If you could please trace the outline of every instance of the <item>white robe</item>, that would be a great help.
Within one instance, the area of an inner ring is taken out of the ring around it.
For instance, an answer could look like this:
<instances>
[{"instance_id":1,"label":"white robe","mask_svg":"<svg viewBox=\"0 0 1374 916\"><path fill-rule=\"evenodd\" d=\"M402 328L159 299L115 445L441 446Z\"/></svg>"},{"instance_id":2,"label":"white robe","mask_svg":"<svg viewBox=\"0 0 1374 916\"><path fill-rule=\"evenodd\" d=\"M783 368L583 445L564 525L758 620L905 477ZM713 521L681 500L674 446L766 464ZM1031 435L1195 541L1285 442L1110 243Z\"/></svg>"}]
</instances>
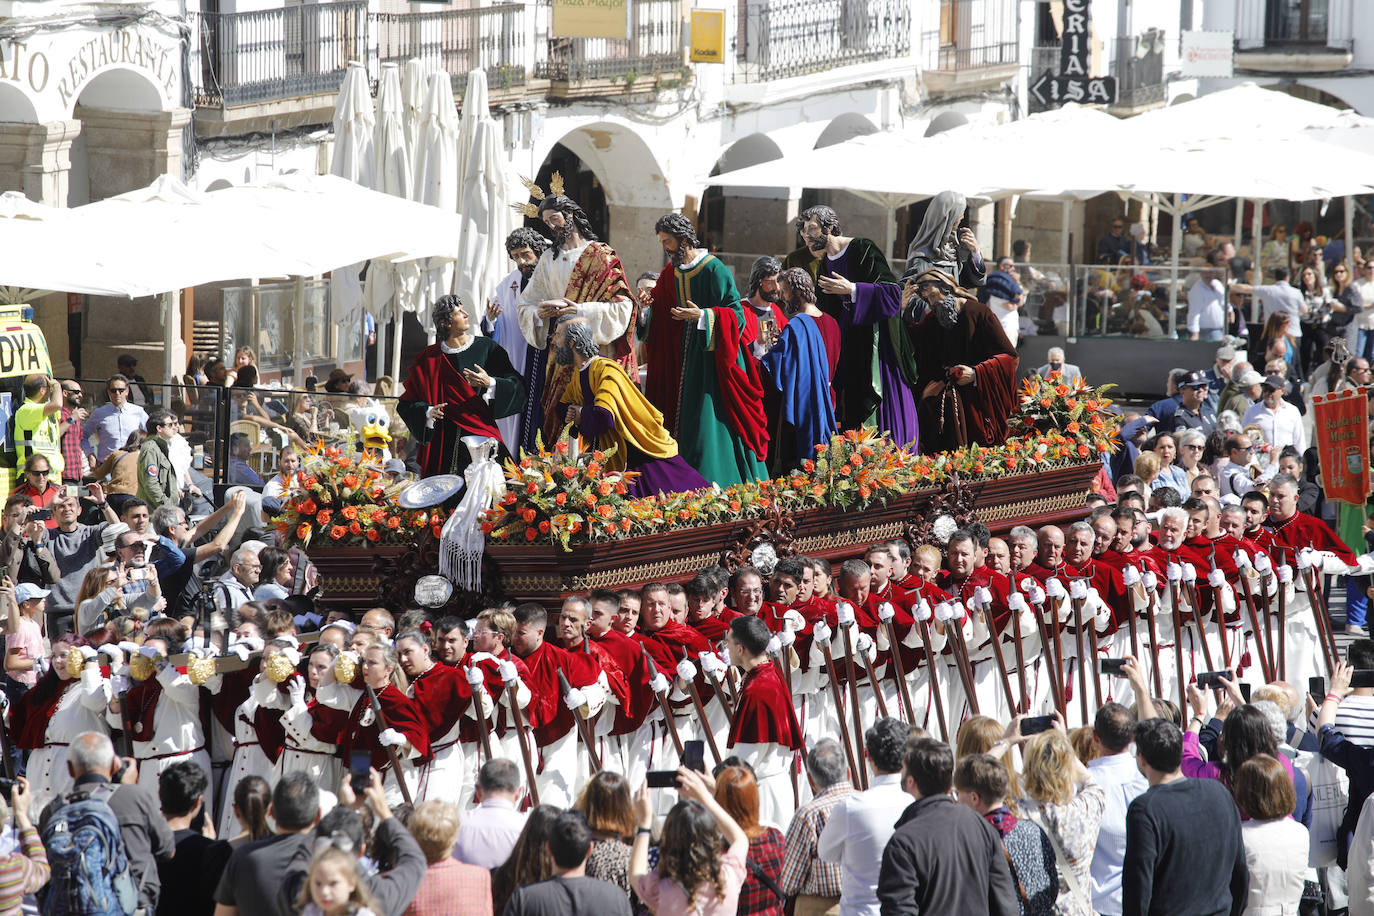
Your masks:
<instances>
[{"instance_id":1,"label":"white robe","mask_svg":"<svg viewBox=\"0 0 1374 916\"><path fill-rule=\"evenodd\" d=\"M234 719L234 752L229 770L225 780L225 793L220 812L217 837L235 837L247 828L240 824L233 810L233 793L240 780L249 776L260 776L270 784L274 784L274 766L261 747L254 724L255 716L261 706L270 706L275 699L266 695L277 693L276 684L259 673L254 682L248 698L236 709Z\"/></svg>"},{"instance_id":2,"label":"white robe","mask_svg":"<svg viewBox=\"0 0 1374 916\"><path fill-rule=\"evenodd\" d=\"M505 350L513 368L523 377L526 371L527 343L522 333L518 313L519 308L521 271L517 268L505 277L497 286L490 297L502 307L500 313L490 327L490 337ZM521 414L518 412L510 416L501 418L496 421L503 440L510 446L518 446ZM484 318L484 330L487 323Z\"/></svg>"},{"instance_id":3,"label":"white robe","mask_svg":"<svg viewBox=\"0 0 1374 916\"><path fill-rule=\"evenodd\" d=\"M110 682L101 677L98 668L88 664L79 682L69 682L45 729L45 746L32 751L27 762L27 778L30 784L31 803L30 810L33 821L37 823L43 808L57 795L69 791L72 786L72 779L67 770L67 745L79 734L90 731L108 733L104 720L111 693Z\"/></svg>"},{"instance_id":4,"label":"white robe","mask_svg":"<svg viewBox=\"0 0 1374 916\"><path fill-rule=\"evenodd\" d=\"M212 776L211 758L206 748L206 740L200 717L200 701L199 688L191 682L189 676L179 672L175 667L167 666L156 674L163 688L154 712L152 740L133 742L134 755L139 768L138 783L156 795L160 773L174 763L191 760L202 767L208 779ZM214 817L212 802L207 797L205 806L207 817ZM107 717L116 727L121 727L118 715L111 713Z\"/></svg>"},{"instance_id":5,"label":"white robe","mask_svg":"<svg viewBox=\"0 0 1374 916\"><path fill-rule=\"evenodd\" d=\"M586 247L585 243L570 250L547 249L540 257L531 280L521 294L517 314L521 332L528 343L537 349L546 348L550 320L538 317L538 307L541 302L566 297L569 280L576 264ZM577 302L578 315L587 320L596 343L601 347L603 355L614 356L610 346L625 335L634 310L634 303L629 297L608 302Z\"/></svg>"}]
</instances>

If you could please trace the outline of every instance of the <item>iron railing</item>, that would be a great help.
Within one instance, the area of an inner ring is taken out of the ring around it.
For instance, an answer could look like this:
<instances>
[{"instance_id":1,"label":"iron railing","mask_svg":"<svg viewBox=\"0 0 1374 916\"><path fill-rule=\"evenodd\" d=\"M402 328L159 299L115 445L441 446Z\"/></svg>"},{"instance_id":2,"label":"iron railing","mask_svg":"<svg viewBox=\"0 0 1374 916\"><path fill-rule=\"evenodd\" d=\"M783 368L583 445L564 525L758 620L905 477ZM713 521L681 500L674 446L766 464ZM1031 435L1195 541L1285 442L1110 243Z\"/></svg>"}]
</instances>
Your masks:
<instances>
[{"instance_id":1,"label":"iron railing","mask_svg":"<svg viewBox=\"0 0 1374 916\"><path fill-rule=\"evenodd\" d=\"M804 75L855 63L903 58L911 52L911 0L775 0L759 3L745 1L739 5L744 21L736 80L760 81Z\"/></svg>"},{"instance_id":2,"label":"iron railing","mask_svg":"<svg viewBox=\"0 0 1374 916\"><path fill-rule=\"evenodd\" d=\"M408 59L417 58L425 62L432 72L442 71L451 75L455 91L464 89L467 72L479 67L486 71L489 88L497 90L524 85L527 76L525 63L526 31L525 5L521 3L503 3L485 8L396 14L376 13L371 16L379 63L396 63L403 66Z\"/></svg>"},{"instance_id":3,"label":"iron railing","mask_svg":"<svg viewBox=\"0 0 1374 916\"><path fill-rule=\"evenodd\" d=\"M1141 35L1114 39L1115 54L1109 72L1117 81L1118 105L1132 107L1161 103L1166 100L1167 90L1164 62L1165 33L1161 30L1151 30Z\"/></svg>"},{"instance_id":4,"label":"iron railing","mask_svg":"<svg viewBox=\"0 0 1374 916\"><path fill-rule=\"evenodd\" d=\"M925 57L924 65L926 70L941 72L954 72L1014 65L1018 63L1016 0L940 0L938 21L924 30L921 44Z\"/></svg>"},{"instance_id":5,"label":"iron railing","mask_svg":"<svg viewBox=\"0 0 1374 916\"><path fill-rule=\"evenodd\" d=\"M677 71L683 68L681 6L677 0L630 0L629 39L579 38L549 38L547 58L536 63L536 77L571 82L600 79L624 80L631 87L639 78Z\"/></svg>"},{"instance_id":6,"label":"iron railing","mask_svg":"<svg viewBox=\"0 0 1374 916\"><path fill-rule=\"evenodd\" d=\"M365 60L369 46L367 3L363 0L299 5L253 12L229 13L204 12L188 14L195 38L199 65L191 67L195 105L203 107L224 107L279 99L338 92L349 60Z\"/></svg>"}]
</instances>

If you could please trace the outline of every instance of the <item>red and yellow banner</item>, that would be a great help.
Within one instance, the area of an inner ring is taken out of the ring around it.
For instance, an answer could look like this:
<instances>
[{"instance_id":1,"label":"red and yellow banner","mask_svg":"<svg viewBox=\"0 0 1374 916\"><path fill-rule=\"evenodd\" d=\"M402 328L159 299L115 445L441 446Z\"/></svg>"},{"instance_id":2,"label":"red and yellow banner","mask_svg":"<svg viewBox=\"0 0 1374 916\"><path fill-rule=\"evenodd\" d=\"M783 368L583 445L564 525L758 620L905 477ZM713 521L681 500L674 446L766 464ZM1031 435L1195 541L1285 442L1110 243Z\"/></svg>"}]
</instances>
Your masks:
<instances>
[{"instance_id":1,"label":"red and yellow banner","mask_svg":"<svg viewBox=\"0 0 1374 916\"><path fill-rule=\"evenodd\" d=\"M1319 456L1323 487L1327 498L1363 506L1370 491L1369 444L1366 388L1359 388L1315 397L1314 405L1315 438Z\"/></svg>"}]
</instances>

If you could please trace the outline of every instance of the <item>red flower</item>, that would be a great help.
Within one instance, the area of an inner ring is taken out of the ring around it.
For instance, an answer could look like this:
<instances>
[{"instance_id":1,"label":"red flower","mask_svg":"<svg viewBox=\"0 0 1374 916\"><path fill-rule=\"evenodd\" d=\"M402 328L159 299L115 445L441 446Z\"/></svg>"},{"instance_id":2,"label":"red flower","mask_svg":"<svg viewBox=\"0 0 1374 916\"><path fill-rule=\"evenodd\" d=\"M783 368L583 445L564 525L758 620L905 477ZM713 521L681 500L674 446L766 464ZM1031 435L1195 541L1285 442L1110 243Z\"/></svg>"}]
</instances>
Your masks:
<instances>
[{"instance_id":1,"label":"red flower","mask_svg":"<svg viewBox=\"0 0 1374 916\"><path fill-rule=\"evenodd\" d=\"M1090 450L1086 444L1079 444L1077 451L1079 457L1086 458L1090 454Z\"/></svg>"},{"instance_id":2,"label":"red flower","mask_svg":"<svg viewBox=\"0 0 1374 916\"><path fill-rule=\"evenodd\" d=\"M539 521L538 529L541 534L547 534L551 528L548 519Z\"/></svg>"},{"instance_id":3,"label":"red flower","mask_svg":"<svg viewBox=\"0 0 1374 916\"><path fill-rule=\"evenodd\" d=\"M620 523L620 527L623 532L630 532L632 525L632 520L628 518L623 518Z\"/></svg>"},{"instance_id":4,"label":"red flower","mask_svg":"<svg viewBox=\"0 0 1374 916\"><path fill-rule=\"evenodd\" d=\"M367 539L372 542L375 543L379 542L381 538L380 533L375 529L369 529L366 534Z\"/></svg>"},{"instance_id":5,"label":"red flower","mask_svg":"<svg viewBox=\"0 0 1374 916\"><path fill-rule=\"evenodd\" d=\"M534 541L538 535L537 529L531 527L526 529L525 536L527 541Z\"/></svg>"},{"instance_id":6,"label":"red flower","mask_svg":"<svg viewBox=\"0 0 1374 916\"><path fill-rule=\"evenodd\" d=\"M602 505L597 508L598 515L604 519L610 519L614 513L613 507L606 505Z\"/></svg>"},{"instance_id":7,"label":"red flower","mask_svg":"<svg viewBox=\"0 0 1374 916\"><path fill-rule=\"evenodd\" d=\"M356 506L349 505L344 507L341 512L344 518L351 520L357 519L358 515L358 510Z\"/></svg>"},{"instance_id":8,"label":"red flower","mask_svg":"<svg viewBox=\"0 0 1374 916\"><path fill-rule=\"evenodd\" d=\"M349 532L355 536L361 534L362 530L360 523L356 520L350 522L348 526Z\"/></svg>"},{"instance_id":9,"label":"red flower","mask_svg":"<svg viewBox=\"0 0 1374 916\"><path fill-rule=\"evenodd\" d=\"M627 489L625 485L622 481L617 481L614 488L616 493L620 495L623 495L627 493Z\"/></svg>"},{"instance_id":10,"label":"red flower","mask_svg":"<svg viewBox=\"0 0 1374 916\"><path fill-rule=\"evenodd\" d=\"M561 506L565 505L567 498L567 494L563 492L558 492L555 497L555 501L556 505Z\"/></svg>"},{"instance_id":11,"label":"red flower","mask_svg":"<svg viewBox=\"0 0 1374 916\"><path fill-rule=\"evenodd\" d=\"M536 482L531 481L526 484L526 489L528 494L535 494L538 490L538 486ZM514 502L514 494L508 494L507 502Z\"/></svg>"},{"instance_id":12,"label":"red flower","mask_svg":"<svg viewBox=\"0 0 1374 916\"><path fill-rule=\"evenodd\" d=\"M535 520L537 514L535 509L528 507L521 510L520 514L523 520L528 524L532 524Z\"/></svg>"},{"instance_id":13,"label":"red flower","mask_svg":"<svg viewBox=\"0 0 1374 916\"><path fill-rule=\"evenodd\" d=\"M577 468L572 466L569 466L562 468L562 474L567 479L572 479L577 476Z\"/></svg>"},{"instance_id":14,"label":"red flower","mask_svg":"<svg viewBox=\"0 0 1374 916\"><path fill-rule=\"evenodd\" d=\"M387 528L394 530L398 529L401 525L401 520L397 517L394 516L387 519L385 523Z\"/></svg>"},{"instance_id":15,"label":"red flower","mask_svg":"<svg viewBox=\"0 0 1374 916\"><path fill-rule=\"evenodd\" d=\"M317 523L323 526L329 524L330 520L332 517L332 510L324 509L319 512L316 518Z\"/></svg>"},{"instance_id":16,"label":"red flower","mask_svg":"<svg viewBox=\"0 0 1374 916\"><path fill-rule=\"evenodd\" d=\"M618 525L614 521L605 523L605 529L608 534L616 534L618 530Z\"/></svg>"},{"instance_id":17,"label":"red flower","mask_svg":"<svg viewBox=\"0 0 1374 916\"><path fill-rule=\"evenodd\" d=\"M358 484L358 479L356 475L352 474L348 474L343 479L344 485L349 488L355 488Z\"/></svg>"},{"instance_id":18,"label":"red flower","mask_svg":"<svg viewBox=\"0 0 1374 916\"><path fill-rule=\"evenodd\" d=\"M343 538L347 533L347 529L342 526L335 526L331 528L330 533L331 538L338 540Z\"/></svg>"},{"instance_id":19,"label":"red flower","mask_svg":"<svg viewBox=\"0 0 1374 916\"><path fill-rule=\"evenodd\" d=\"M313 515L318 511L318 507L313 499L308 498L303 502L298 504L297 508L300 513L306 515Z\"/></svg>"},{"instance_id":20,"label":"red flower","mask_svg":"<svg viewBox=\"0 0 1374 916\"><path fill-rule=\"evenodd\" d=\"M613 486L610 481L602 480L598 486L598 491L602 497L609 496L613 491Z\"/></svg>"},{"instance_id":21,"label":"red flower","mask_svg":"<svg viewBox=\"0 0 1374 916\"><path fill-rule=\"evenodd\" d=\"M559 454L567 453L569 450L569 443L565 440L555 442L554 451Z\"/></svg>"}]
</instances>

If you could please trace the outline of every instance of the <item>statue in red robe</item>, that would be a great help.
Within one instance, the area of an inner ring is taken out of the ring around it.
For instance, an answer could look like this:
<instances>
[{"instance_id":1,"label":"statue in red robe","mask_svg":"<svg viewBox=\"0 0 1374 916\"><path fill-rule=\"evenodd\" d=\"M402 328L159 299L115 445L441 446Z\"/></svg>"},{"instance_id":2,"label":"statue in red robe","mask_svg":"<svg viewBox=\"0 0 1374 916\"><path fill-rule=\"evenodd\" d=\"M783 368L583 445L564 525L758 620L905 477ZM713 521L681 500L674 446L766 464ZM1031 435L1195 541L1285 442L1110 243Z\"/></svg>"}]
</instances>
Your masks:
<instances>
[{"instance_id":1,"label":"statue in red robe","mask_svg":"<svg viewBox=\"0 0 1374 916\"><path fill-rule=\"evenodd\" d=\"M917 292L932 309L910 332L915 352L921 451L931 454L973 443L989 446L1003 445L1008 435L1008 419L1016 405L1017 354L995 315L971 294L957 286L952 276L935 267L917 277Z\"/></svg>"}]
</instances>

